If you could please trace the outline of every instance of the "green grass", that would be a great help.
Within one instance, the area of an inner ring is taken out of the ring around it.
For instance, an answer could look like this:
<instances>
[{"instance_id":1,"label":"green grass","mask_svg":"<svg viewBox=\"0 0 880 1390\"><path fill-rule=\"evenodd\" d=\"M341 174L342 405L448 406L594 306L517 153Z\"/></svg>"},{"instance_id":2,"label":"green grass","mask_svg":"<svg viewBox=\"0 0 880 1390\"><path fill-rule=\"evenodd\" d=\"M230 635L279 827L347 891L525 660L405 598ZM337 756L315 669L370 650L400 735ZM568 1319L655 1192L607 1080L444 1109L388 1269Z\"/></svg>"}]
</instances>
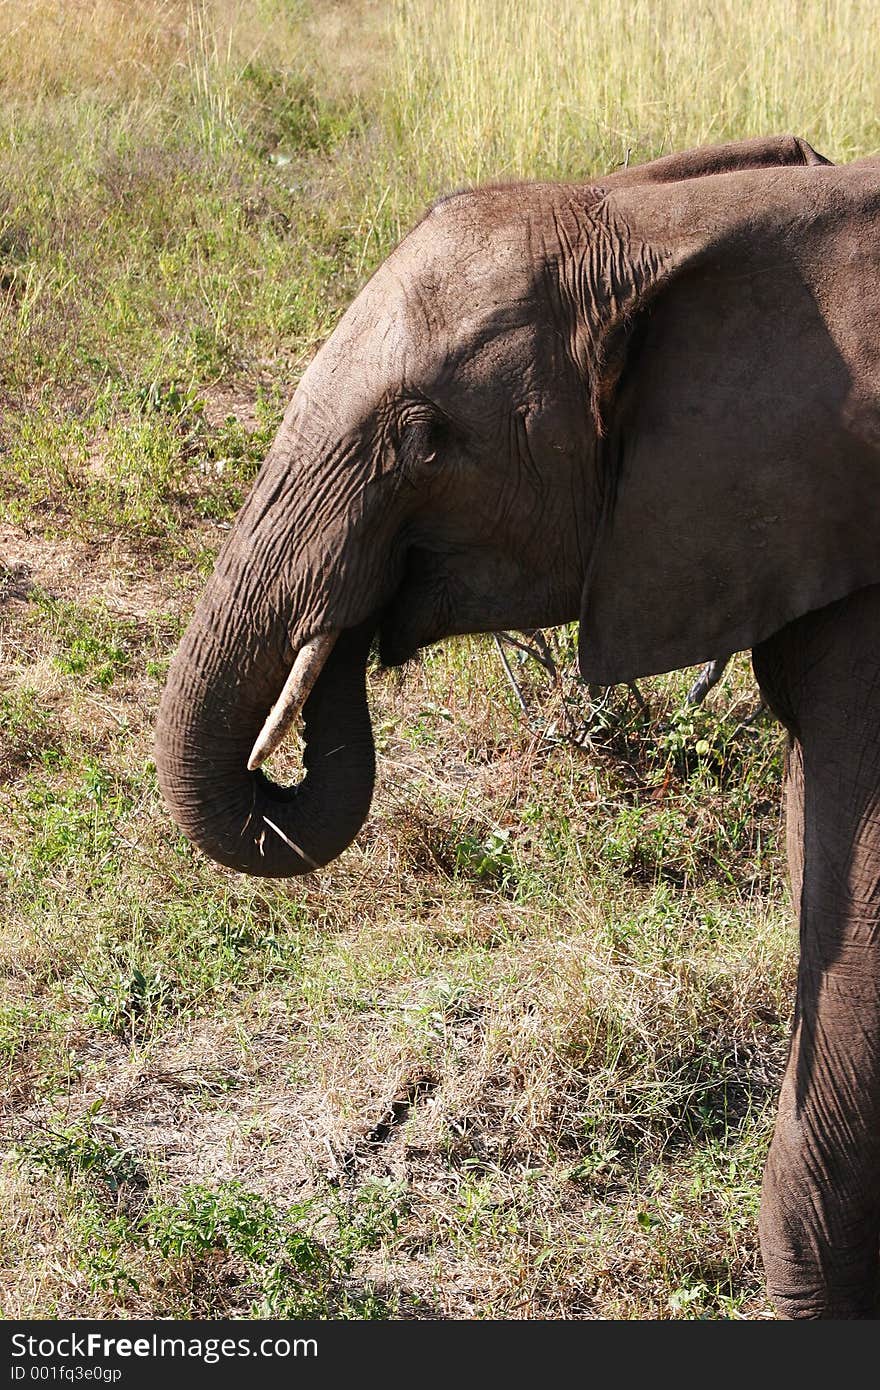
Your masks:
<instances>
[{"instance_id":1,"label":"green grass","mask_svg":"<svg viewBox=\"0 0 880 1390\"><path fill-rule=\"evenodd\" d=\"M490 638L449 642L403 672L370 675L381 766L372 816L354 847L317 877L289 883L249 881L211 866L177 834L160 802L151 755L155 713L170 655L301 370L359 285L431 197L475 178L576 177L700 141L793 130L836 159L877 150L876 4L560 4L553 11L514 0L335 5L274 0L90 0L75 6L26 0L0 9L0 973L0 1066L5 1164L0 1172L0 1307L10 1317L766 1317L754 1222L792 1006L795 947L779 838L780 729L755 713L757 693L742 655L698 711L684 706L689 672L590 697L574 675L574 630L548 635L560 678L507 649L527 710L520 709ZM279 772L296 776L296 752L281 752Z\"/></svg>"}]
</instances>

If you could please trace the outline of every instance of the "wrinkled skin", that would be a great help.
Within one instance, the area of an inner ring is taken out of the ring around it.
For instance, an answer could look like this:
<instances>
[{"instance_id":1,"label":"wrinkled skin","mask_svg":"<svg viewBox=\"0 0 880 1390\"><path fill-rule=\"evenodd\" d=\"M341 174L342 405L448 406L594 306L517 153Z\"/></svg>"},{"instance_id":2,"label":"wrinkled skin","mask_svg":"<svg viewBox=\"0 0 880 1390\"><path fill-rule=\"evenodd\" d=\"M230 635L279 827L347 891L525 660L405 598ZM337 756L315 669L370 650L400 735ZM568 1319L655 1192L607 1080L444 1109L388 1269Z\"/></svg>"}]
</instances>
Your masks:
<instances>
[{"instance_id":1,"label":"wrinkled skin","mask_svg":"<svg viewBox=\"0 0 880 1390\"><path fill-rule=\"evenodd\" d=\"M872 586L794 622L753 650L753 663L762 691L790 733L786 779L788 852L794 900L800 916L801 945L794 1030L764 1182L760 1220L761 1247L770 1294L784 1317L876 1317L880 1208L880 828L877 815L880 796L880 587Z\"/></svg>"},{"instance_id":2,"label":"wrinkled skin","mask_svg":"<svg viewBox=\"0 0 880 1390\"><path fill-rule=\"evenodd\" d=\"M752 647L761 690L793 735L788 780L790 848L803 937L797 1020L762 1200L761 1239L770 1290L781 1315L864 1317L875 1307L880 1181L880 885L875 803L880 794L879 675L863 658L880 612L880 436L880 163L831 167L804 142L785 137L686 152L585 185L528 184L473 190L440 202L370 279L305 373L170 669L155 741L160 783L176 822L212 858L245 872L285 877L326 864L350 843L368 812L375 768L364 675L372 639L390 665L451 634L548 626L580 618L580 668L589 683L619 683ZM305 778L284 789L246 766L253 744L298 655L314 638L340 634L304 707Z\"/></svg>"}]
</instances>

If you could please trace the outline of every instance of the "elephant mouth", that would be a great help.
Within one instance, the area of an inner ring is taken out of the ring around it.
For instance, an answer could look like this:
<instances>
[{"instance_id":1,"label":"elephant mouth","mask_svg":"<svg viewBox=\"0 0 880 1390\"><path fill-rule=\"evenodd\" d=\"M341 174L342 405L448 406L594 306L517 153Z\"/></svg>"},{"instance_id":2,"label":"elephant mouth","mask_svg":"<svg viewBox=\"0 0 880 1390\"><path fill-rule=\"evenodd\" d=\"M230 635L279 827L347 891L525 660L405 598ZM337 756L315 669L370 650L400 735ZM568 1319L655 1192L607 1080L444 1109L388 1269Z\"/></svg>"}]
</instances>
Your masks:
<instances>
[{"instance_id":1,"label":"elephant mouth","mask_svg":"<svg viewBox=\"0 0 880 1390\"><path fill-rule=\"evenodd\" d=\"M424 642L418 642L407 636L391 621L383 621L380 626L378 637L378 652L381 665L387 668L399 667L412 659Z\"/></svg>"},{"instance_id":2,"label":"elephant mouth","mask_svg":"<svg viewBox=\"0 0 880 1390\"><path fill-rule=\"evenodd\" d=\"M406 553L398 583L378 614L377 633L378 655L382 666L401 666L413 658L420 647L424 645L419 614L424 612L424 601L421 589L420 579L424 572L424 563L420 552L410 549Z\"/></svg>"},{"instance_id":3,"label":"elephant mouth","mask_svg":"<svg viewBox=\"0 0 880 1390\"><path fill-rule=\"evenodd\" d=\"M413 546L406 554L401 580L379 615L379 658L384 667L398 667L411 660L422 648L459 633L481 630L479 618L471 619L472 597L450 567L450 554Z\"/></svg>"}]
</instances>

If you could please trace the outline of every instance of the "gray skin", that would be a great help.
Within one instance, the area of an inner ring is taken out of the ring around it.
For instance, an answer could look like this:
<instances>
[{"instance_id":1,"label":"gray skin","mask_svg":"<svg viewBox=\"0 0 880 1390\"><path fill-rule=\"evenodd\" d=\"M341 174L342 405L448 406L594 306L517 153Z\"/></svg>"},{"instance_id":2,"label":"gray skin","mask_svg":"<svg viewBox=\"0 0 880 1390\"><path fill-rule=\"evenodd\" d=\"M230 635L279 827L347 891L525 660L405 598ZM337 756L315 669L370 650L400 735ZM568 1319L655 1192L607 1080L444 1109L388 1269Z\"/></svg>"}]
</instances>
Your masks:
<instances>
[{"instance_id":1,"label":"gray skin","mask_svg":"<svg viewBox=\"0 0 880 1390\"><path fill-rule=\"evenodd\" d=\"M583 185L528 184L471 190L440 202L404 240L363 289L306 372L172 664L157 725L156 767L171 812L189 838L219 862L252 874L288 876L325 864L349 844L368 812L375 770L364 671L374 637L384 662L396 665L449 634L544 627L580 618L580 667L588 683L620 683L751 647L764 696L791 730L791 846L803 938L796 1032L765 1182L760 1231L769 1288L781 1316L865 1316L873 1306L880 1227L878 992L880 988L880 835L871 813L880 792L880 749L872 693L880 684L861 663L880 564L880 164L830 166L803 141L785 137L692 151ZM253 743L299 652L313 637L341 634L304 708L306 777L291 789L246 768Z\"/></svg>"}]
</instances>

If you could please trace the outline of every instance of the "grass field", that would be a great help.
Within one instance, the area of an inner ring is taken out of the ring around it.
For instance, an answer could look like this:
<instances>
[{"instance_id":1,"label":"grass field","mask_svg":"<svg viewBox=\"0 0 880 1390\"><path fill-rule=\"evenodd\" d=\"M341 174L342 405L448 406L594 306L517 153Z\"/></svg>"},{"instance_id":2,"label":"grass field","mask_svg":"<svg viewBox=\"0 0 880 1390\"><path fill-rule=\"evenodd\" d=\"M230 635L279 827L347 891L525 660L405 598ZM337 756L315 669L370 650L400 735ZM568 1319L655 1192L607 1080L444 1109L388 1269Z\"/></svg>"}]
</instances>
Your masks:
<instances>
[{"instance_id":1,"label":"grass field","mask_svg":"<svg viewBox=\"0 0 880 1390\"><path fill-rule=\"evenodd\" d=\"M404 4L207 0L0 0L0 1082L4 1160L0 1175L0 1308L5 1317L767 1318L754 1225L792 1007L795 948L779 841L780 729L762 716L744 655L698 711L683 705L691 671L590 697L572 675L573 633L548 634L557 676L508 648L524 711L490 638L433 648L403 673L373 673L370 692L381 757L373 814L354 848L318 875L291 883L253 882L211 866L177 835L158 796L151 756L152 725L169 658L302 368L359 285L432 196L473 179L578 176L694 143L791 129L837 160L880 148L879 3L737 3L419 0Z\"/></svg>"}]
</instances>

